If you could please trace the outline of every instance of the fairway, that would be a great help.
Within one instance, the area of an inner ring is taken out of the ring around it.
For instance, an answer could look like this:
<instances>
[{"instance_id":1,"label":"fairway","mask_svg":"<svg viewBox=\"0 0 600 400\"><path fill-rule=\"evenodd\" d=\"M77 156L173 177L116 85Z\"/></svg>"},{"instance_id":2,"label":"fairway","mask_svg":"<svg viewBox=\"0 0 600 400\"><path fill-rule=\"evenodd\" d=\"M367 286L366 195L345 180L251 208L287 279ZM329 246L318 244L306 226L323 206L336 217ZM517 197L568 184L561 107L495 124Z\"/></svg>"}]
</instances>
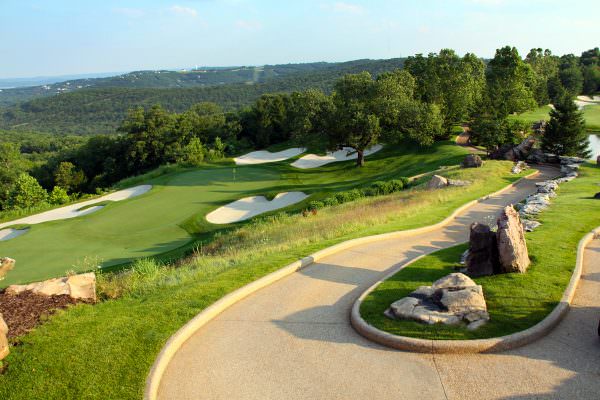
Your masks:
<instances>
[{"instance_id":1,"label":"fairway","mask_svg":"<svg viewBox=\"0 0 600 400\"><path fill-rule=\"evenodd\" d=\"M513 115L508 118L523 121L529 123L533 123L542 120L548 120L551 108L547 104L534 110L517 115ZM590 131L600 131L600 105L587 105L582 109L586 123L586 129Z\"/></svg>"},{"instance_id":2,"label":"fairway","mask_svg":"<svg viewBox=\"0 0 600 400\"><path fill-rule=\"evenodd\" d=\"M410 145L390 146L368 157L364 168L357 169L352 161L333 164L309 170L300 170L290 166L289 161L255 166L214 165L164 176L144 182L153 185L153 189L144 195L121 202L111 203L98 212L70 220L54 221L33 225L27 233L19 237L0 243L0 254L16 259L17 265L0 285L4 287L11 284L35 281L63 275L68 271L80 272L101 266L106 267L125 263L137 258L158 255L181 247L193 240L198 240L220 229L226 229L233 225L213 225L206 222L205 215L220 206L247 196L265 195L269 197L281 192L302 191L314 197L359 186L370 185L373 181L414 175L433 170L443 165L457 165L467 151L449 142L440 142L429 148L418 148ZM305 206L306 201L290 207L297 209Z\"/></svg>"}]
</instances>

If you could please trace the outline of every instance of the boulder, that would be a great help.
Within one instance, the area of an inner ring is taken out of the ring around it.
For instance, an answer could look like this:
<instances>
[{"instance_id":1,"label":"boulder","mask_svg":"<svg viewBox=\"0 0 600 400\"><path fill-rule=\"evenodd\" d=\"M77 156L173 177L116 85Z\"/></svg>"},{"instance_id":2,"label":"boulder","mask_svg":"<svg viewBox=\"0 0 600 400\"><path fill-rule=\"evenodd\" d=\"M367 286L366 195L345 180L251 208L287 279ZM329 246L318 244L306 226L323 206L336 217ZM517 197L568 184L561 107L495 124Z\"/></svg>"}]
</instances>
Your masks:
<instances>
[{"instance_id":1,"label":"boulder","mask_svg":"<svg viewBox=\"0 0 600 400\"><path fill-rule=\"evenodd\" d=\"M528 168L528 166L525 162L521 161L519 161L512 167L511 172L511 173L515 174L519 174L520 173Z\"/></svg>"},{"instance_id":2,"label":"boulder","mask_svg":"<svg viewBox=\"0 0 600 400\"><path fill-rule=\"evenodd\" d=\"M466 271L469 276L477 277L491 275L498 269L496 265L497 256L496 235L487 225L479 223L473 223L470 228L469 251L466 261Z\"/></svg>"},{"instance_id":3,"label":"boulder","mask_svg":"<svg viewBox=\"0 0 600 400\"><path fill-rule=\"evenodd\" d=\"M547 158L544 152L540 149L532 149L530 153L527 158L527 161L538 164L541 163L545 163L547 162Z\"/></svg>"},{"instance_id":4,"label":"boulder","mask_svg":"<svg viewBox=\"0 0 600 400\"><path fill-rule=\"evenodd\" d=\"M69 277L56 278L45 281L33 283L26 285L11 285L6 290L7 293L15 295L27 291L31 291L34 293L48 296L59 295L68 295L74 299L92 301L96 301L96 279L95 274L93 272L83 274L68 276Z\"/></svg>"},{"instance_id":5,"label":"boulder","mask_svg":"<svg viewBox=\"0 0 600 400\"><path fill-rule=\"evenodd\" d=\"M525 240L523 227L518 214L512 206L506 206L497 221L498 229L496 233L496 237L498 249L498 256L500 267L500 271L505 273L516 272L525 273L530 263L527 247Z\"/></svg>"},{"instance_id":6,"label":"boulder","mask_svg":"<svg viewBox=\"0 0 600 400\"><path fill-rule=\"evenodd\" d=\"M460 186L458 187L467 186L469 185L473 182L466 180L460 180L452 179L448 179L448 186Z\"/></svg>"},{"instance_id":7,"label":"boulder","mask_svg":"<svg viewBox=\"0 0 600 400\"><path fill-rule=\"evenodd\" d=\"M406 319L428 324L442 323L448 325L458 324L464 322L469 326L477 322L478 327L490 319L488 314L482 287L478 285L467 276L460 273L453 273L438 280L430 286L422 286L407 296L391 304L390 308L384 313L387 317L398 319Z\"/></svg>"},{"instance_id":8,"label":"boulder","mask_svg":"<svg viewBox=\"0 0 600 400\"><path fill-rule=\"evenodd\" d=\"M531 232L533 231L541 225L541 223L534 220L524 219L522 220L523 228L526 232Z\"/></svg>"},{"instance_id":9,"label":"boulder","mask_svg":"<svg viewBox=\"0 0 600 400\"><path fill-rule=\"evenodd\" d=\"M515 153L513 145L509 144L508 145L504 145L497 149L492 152L491 153L489 157L493 159L502 160L516 161L517 157Z\"/></svg>"},{"instance_id":10,"label":"boulder","mask_svg":"<svg viewBox=\"0 0 600 400\"><path fill-rule=\"evenodd\" d=\"M4 320L2 316L2 314L0 314L0 360L4 359L9 353L9 347L7 337L8 331L8 327Z\"/></svg>"},{"instance_id":11,"label":"boulder","mask_svg":"<svg viewBox=\"0 0 600 400\"><path fill-rule=\"evenodd\" d=\"M4 279L4 278L8 272L14 268L16 260L6 257L2 258L0 258L0 280Z\"/></svg>"},{"instance_id":12,"label":"boulder","mask_svg":"<svg viewBox=\"0 0 600 400\"><path fill-rule=\"evenodd\" d=\"M529 136L513 149L515 156L518 159L523 160L527 158L536 142L536 138L533 136Z\"/></svg>"},{"instance_id":13,"label":"boulder","mask_svg":"<svg viewBox=\"0 0 600 400\"><path fill-rule=\"evenodd\" d=\"M483 163L483 162L480 156L475 154L470 154L466 156L461 164L462 168L473 168L482 167Z\"/></svg>"},{"instance_id":14,"label":"boulder","mask_svg":"<svg viewBox=\"0 0 600 400\"><path fill-rule=\"evenodd\" d=\"M448 186L448 180L444 177L437 175L433 175L433 176L429 182L428 181L427 188L430 189L437 189L442 188Z\"/></svg>"},{"instance_id":15,"label":"boulder","mask_svg":"<svg viewBox=\"0 0 600 400\"><path fill-rule=\"evenodd\" d=\"M599 192L594 195L594 199L600 199L600 192Z\"/></svg>"}]
</instances>

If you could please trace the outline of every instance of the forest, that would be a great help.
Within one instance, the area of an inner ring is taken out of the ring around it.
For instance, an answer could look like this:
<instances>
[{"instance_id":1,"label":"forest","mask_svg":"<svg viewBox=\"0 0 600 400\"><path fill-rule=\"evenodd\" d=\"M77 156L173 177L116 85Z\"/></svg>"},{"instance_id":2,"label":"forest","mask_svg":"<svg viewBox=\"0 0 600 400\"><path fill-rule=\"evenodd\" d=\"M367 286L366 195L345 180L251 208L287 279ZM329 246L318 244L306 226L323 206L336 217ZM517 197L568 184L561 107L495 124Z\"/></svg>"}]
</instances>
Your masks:
<instances>
[{"instance_id":1,"label":"forest","mask_svg":"<svg viewBox=\"0 0 600 400\"><path fill-rule=\"evenodd\" d=\"M450 136L458 124L470 123L473 142L490 150L522 140L531 127L514 121L507 117L550 103L556 106L549 127L551 141L542 142L545 149L560 154L585 155L585 135L581 114L571 101L576 95L597 93L600 88L600 52L597 48L575 55L554 56L549 50L533 49L523 58L514 47L507 46L496 50L495 57L487 62L473 54L457 55L453 50L443 49L438 53L370 63L371 71L361 62L347 64L352 73L338 69L297 73L254 85L237 84L195 89L140 89L120 88L88 89L27 102L4 110L4 120L22 125L21 130L0 131L0 208L4 211L33 208L43 204L64 204L85 194L101 192L122 179L140 174L166 164L197 166L248 150L263 148L287 142L323 150L350 146L358 152L358 166L363 164L362 151L379 141L390 143L415 142L424 147Z\"/></svg>"}]
</instances>

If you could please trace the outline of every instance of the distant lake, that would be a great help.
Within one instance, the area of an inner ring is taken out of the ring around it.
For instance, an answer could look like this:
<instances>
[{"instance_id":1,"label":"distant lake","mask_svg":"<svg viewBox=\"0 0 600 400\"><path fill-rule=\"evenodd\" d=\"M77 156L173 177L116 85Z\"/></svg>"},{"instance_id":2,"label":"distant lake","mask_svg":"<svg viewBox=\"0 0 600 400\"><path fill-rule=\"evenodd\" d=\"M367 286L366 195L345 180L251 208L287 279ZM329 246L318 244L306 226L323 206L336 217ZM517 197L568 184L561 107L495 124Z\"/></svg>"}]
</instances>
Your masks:
<instances>
[{"instance_id":1,"label":"distant lake","mask_svg":"<svg viewBox=\"0 0 600 400\"><path fill-rule=\"evenodd\" d=\"M592 152L592 157L595 161L600 154L600 135L590 135L589 138L590 144L590 148Z\"/></svg>"}]
</instances>

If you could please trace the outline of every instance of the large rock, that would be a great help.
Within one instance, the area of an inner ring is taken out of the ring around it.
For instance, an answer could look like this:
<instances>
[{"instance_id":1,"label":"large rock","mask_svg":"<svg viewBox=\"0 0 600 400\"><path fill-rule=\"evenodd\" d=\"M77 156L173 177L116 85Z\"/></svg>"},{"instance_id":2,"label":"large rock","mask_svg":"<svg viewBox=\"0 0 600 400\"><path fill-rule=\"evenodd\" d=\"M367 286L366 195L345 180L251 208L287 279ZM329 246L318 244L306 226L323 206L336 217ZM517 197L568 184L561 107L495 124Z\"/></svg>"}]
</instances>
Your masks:
<instances>
[{"instance_id":1,"label":"large rock","mask_svg":"<svg viewBox=\"0 0 600 400\"><path fill-rule=\"evenodd\" d=\"M385 315L391 318L406 319L428 324L442 323L448 325L458 324L462 322L466 323L469 329L476 329L490 319L483 294L483 289L467 276L461 273L453 273L438 280L430 286L422 286L406 297L391 304Z\"/></svg>"},{"instance_id":2,"label":"large rock","mask_svg":"<svg viewBox=\"0 0 600 400\"><path fill-rule=\"evenodd\" d=\"M8 272L14 268L15 264L15 260L7 257L3 257L5 258L0 258L0 280L4 279L4 278Z\"/></svg>"},{"instance_id":3,"label":"large rock","mask_svg":"<svg viewBox=\"0 0 600 400\"><path fill-rule=\"evenodd\" d=\"M7 293L15 295L27 291L31 291L34 293L48 296L59 295L68 295L74 299L92 301L96 301L96 275L92 272L83 274L68 276L69 277L56 278L41 282L32 283L27 285L11 285L6 290Z\"/></svg>"},{"instance_id":4,"label":"large rock","mask_svg":"<svg viewBox=\"0 0 600 400\"><path fill-rule=\"evenodd\" d=\"M462 168L473 168L482 167L483 163L483 162L480 156L475 154L470 154L466 156L461 164Z\"/></svg>"},{"instance_id":5,"label":"large rock","mask_svg":"<svg viewBox=\"0 0 600 400\"><path fill-rule=\"evenodd\" d=\"M448 179L447 178L448 186L458 186L460 187L472 185L470 184L473 182L466 180Z\"/></svg>"},{"instance_id":6,"label":"large rock","mask_svg":"<svg viewBox=\"0 0 600 400\"><path fill-rule=\"evenodd\" d=\"M523 227L518 214L512 206L506 206L497 221L498 229L496 234L497 240L499 264L500 264L500 271L505 273L516 272L525 273L530 263Z\"/></svg>"},{"instance_id":7,"label":"large rock","mask_svg":"<svg viewBox=\"0 0 600 400\"><path fill-rule=\"evenodd\" d=\"M470 228L469 251L466 262L467 270L468 275L475 277L491 275L498 271L497 260L498 258L496 240L496 234L492 232L489 226L479 223L473 223Z\"/></svg>"},{"instance_id":8,"label":"large rock","mask_svg":"<svg viewBox=\"0 0 600 400\"><path fill-rule=\"evenodd\" d=\"M594 199L600 199L600 192L599 192L594 195Z\"/></svg>"},{"instance_id":9,"label":"large rock","mask_svg":"<svg viewBox=\"0 0 600 400\"><path fill-rule=\"evenodd\" d=\"M516 158L522 160L527 159L536 142L536 138L534 136L530 136L526 138L518 145L513 150Z\"/></svg>"},{"instance_id":10,"label":"large rock","mask_svg":"<svg viewBox=\"0 0 600 400\"><path fill-rule=\"evenodd\" d=\"M437 175L433 175L433 176L428 183L427 186L428 189L437 189L442 188L448 186L448 181L445 177Z\"/></svg>"},{"instance_id":11,"label":"large rock","mask_svg":"<svg viewBox=\"0 0 600 400\"><path fill-rule=\"evenodd\" d=\"M515 153L513 145L509 144L505 145L504 145L497 149L492 152L489 156L491 159L504 160L513 161L517 161L517 157Z\"/></svg>"},{"instance_id":12,"label":"large rock","mask_svg":"<svg viewBox=\"0 0 600 400\"><path fill-rule=\"evenodd\" d=\"M8 327L4 320L2 316L2 314L0 314L0 360L4 359L9 353L9 349L7 337L8 331Z\"/></svg>"}]
</instances>

